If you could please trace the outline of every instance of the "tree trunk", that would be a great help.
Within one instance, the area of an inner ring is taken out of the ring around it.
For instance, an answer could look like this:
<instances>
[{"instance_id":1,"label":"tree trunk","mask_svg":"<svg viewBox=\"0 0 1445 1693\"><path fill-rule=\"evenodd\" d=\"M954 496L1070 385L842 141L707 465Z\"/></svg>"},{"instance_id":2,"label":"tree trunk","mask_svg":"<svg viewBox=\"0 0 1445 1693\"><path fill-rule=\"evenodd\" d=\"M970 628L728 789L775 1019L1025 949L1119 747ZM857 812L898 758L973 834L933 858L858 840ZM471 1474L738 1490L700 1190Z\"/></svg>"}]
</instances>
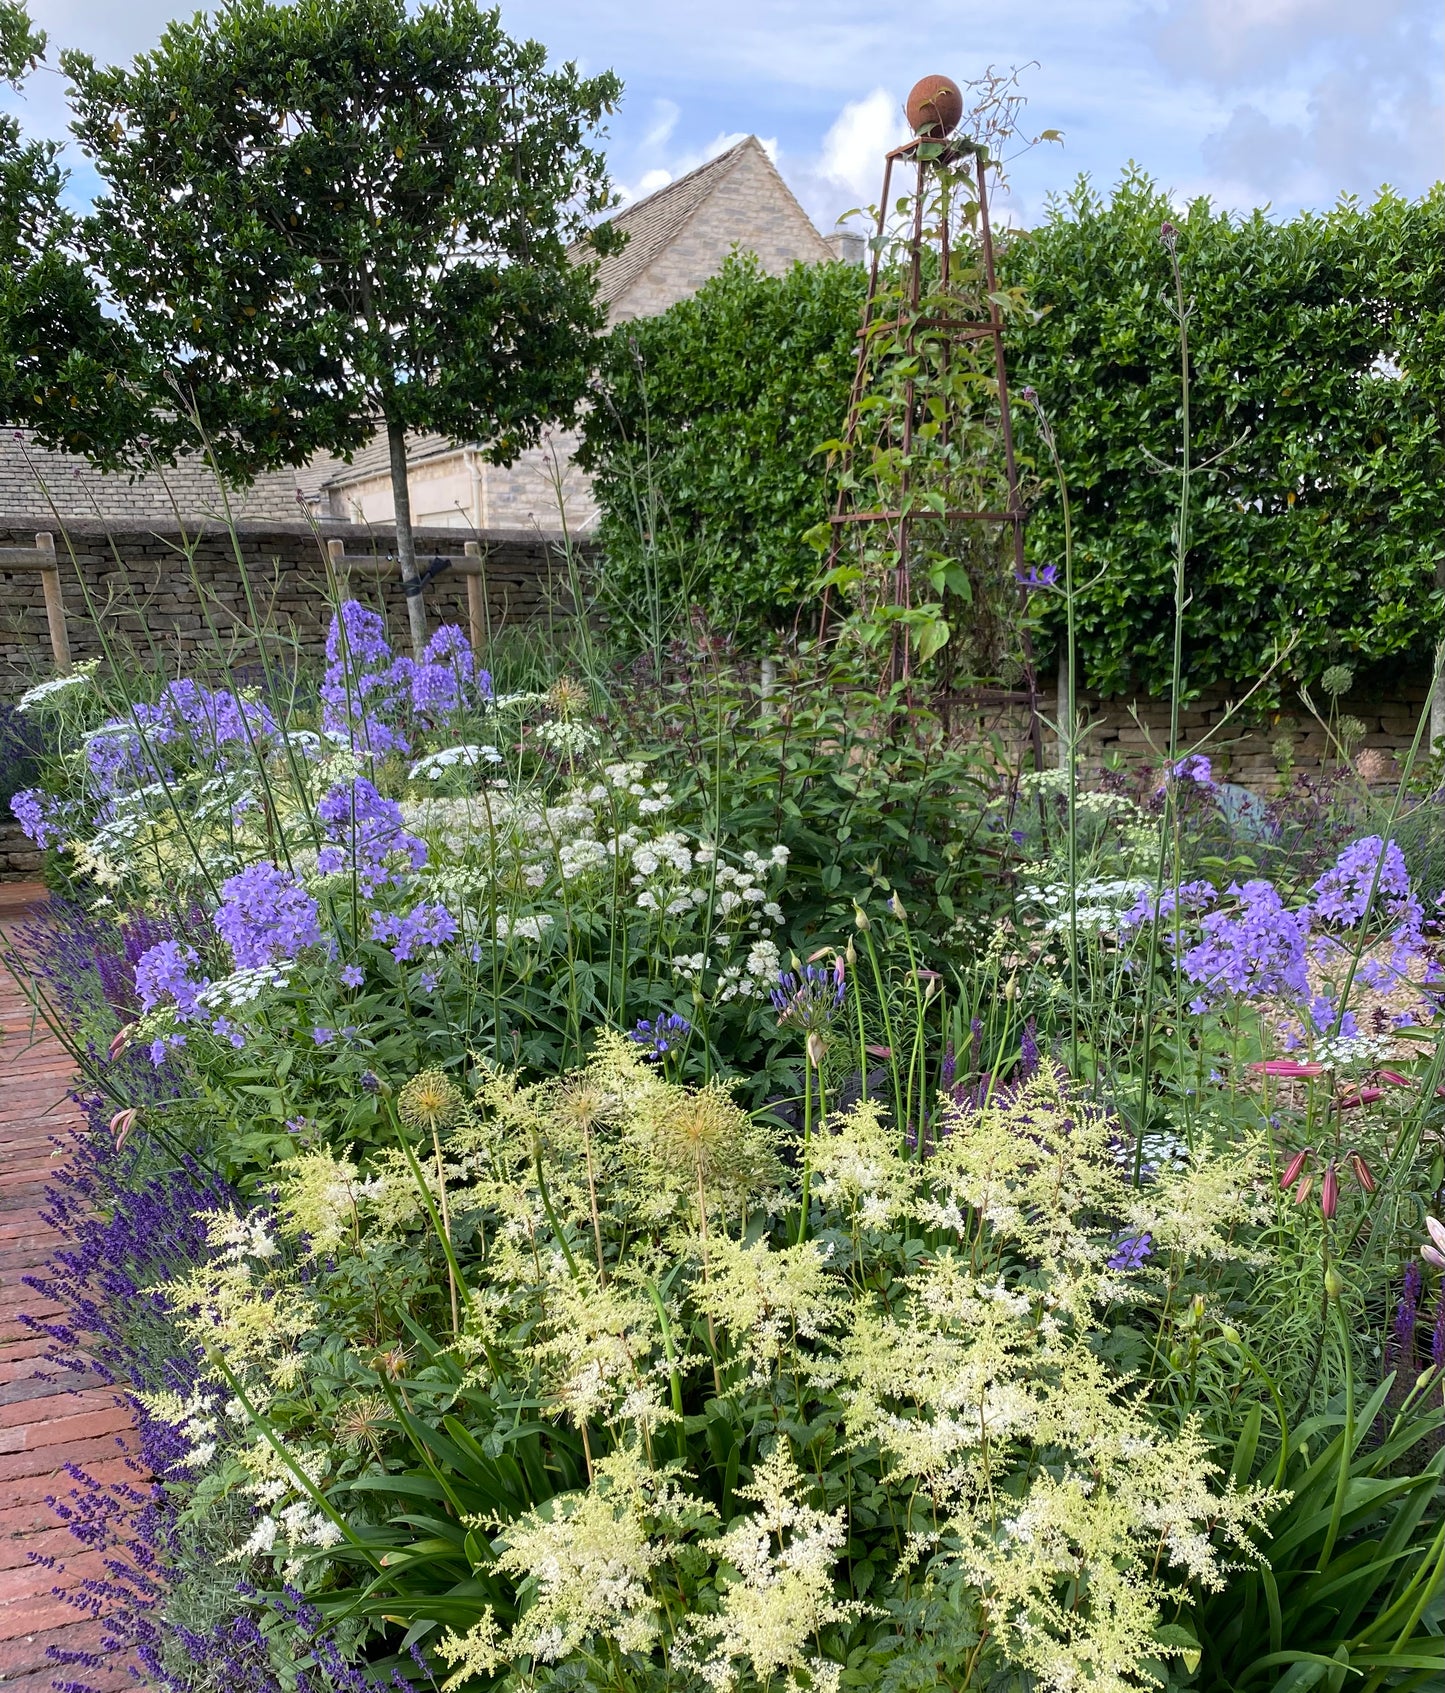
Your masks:
<instances>
[{"instance_id":1,"label":"tree trunk","mask_svg":"<svg viewBox=\"0 0 1445 1693\"><path fill-rule=\"evenodd\" d=\"M426 611L420 586L407 590L418 578L411 518L405 427L388 416L386 422L394 505L397 554L402 577L414 658L420 664L428 637Z\"/></svg>"}]
</instances>

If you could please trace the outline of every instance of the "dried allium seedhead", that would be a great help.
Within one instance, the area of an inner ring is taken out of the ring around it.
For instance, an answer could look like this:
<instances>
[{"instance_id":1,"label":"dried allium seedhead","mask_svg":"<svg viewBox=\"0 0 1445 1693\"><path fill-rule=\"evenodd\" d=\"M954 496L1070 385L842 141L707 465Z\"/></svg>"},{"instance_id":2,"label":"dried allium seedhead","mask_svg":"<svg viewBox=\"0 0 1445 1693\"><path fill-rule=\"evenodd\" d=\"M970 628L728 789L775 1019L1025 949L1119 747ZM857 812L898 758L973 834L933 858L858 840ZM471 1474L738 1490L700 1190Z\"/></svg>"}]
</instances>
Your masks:
<instances>
[{"instance_id":1,"label":"dried allium seedhead","mask_svg":"<svg viewBox=\"0 0 1445 1693\"><path fill-rule=\"evenodd\" d=\"M412 1078L402 1089L398 1099L398 1115L408 1128L433 1132L454 1122L463 1108L464 1100L458 1088L444 1072L436 1069L429 1069Z\"/></svg>"},{"instance_id":2,"label":"dried allium seedhead","mask_svg":"<svg viewBox=\"0 0 1445 1693\"><path fill-rule=\"evenodd\" d=\"M587 711L588 697L585 688L571 678L564 676L557 679L548 691L546 698L549 709L563 721L571 722L583 716Z\"/></svg>"}]
</instances>

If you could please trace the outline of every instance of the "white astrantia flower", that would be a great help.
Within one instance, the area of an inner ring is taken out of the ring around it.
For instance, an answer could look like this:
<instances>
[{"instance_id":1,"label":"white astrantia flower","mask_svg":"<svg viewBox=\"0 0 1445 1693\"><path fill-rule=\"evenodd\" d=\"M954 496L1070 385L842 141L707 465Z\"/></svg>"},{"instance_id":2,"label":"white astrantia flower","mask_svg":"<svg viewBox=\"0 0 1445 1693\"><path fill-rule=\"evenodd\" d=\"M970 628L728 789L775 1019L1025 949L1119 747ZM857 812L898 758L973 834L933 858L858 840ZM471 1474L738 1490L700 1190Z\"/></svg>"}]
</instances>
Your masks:
<instances>
[{"instance_id":1,"label":"white astrantia flower","mask_svg":"<svg viewBox=\"0 0 1445 1693\"><path fill-rule=\"evenodd\" d=\"M497 918L495 932L499 940L517 939L535 942L540 941L544 934L554 926L554 919L546 913L538 913L530 916L512 919L504 915Z\"/></svg>"}]
</instances>

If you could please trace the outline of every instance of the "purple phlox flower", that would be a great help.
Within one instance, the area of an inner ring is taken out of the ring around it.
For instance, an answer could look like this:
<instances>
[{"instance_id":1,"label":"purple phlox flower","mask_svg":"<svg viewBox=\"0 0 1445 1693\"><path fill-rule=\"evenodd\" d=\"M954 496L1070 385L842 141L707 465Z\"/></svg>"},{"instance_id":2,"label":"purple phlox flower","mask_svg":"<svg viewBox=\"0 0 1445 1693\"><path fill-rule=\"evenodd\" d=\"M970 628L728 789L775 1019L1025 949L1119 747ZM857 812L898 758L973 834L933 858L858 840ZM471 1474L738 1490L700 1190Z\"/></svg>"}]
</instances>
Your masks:
<instances>
[{"instance_id":1,"label":"purple phlox flower","mask_svg":"<svg viewBox=\"0 0 1445 1693\"><path fill-rule=\"evenodd\" d=\"M1048 564L1041 567L1029 565L1023 572L1016 572L1016 581L1027 588L1034 589L1056 586L1059 567L1055 564Z\"/></svg>"},{"instance_id":2,"label":"purple phlox flower","mask_svg":"<svg viewBox=\"0 0 1445 1693\"><path fill-rule=\"evenodd\" d=\"M771 992L771 999L779 1024L793 1027L806 1033L826 1028L843 1006L846 996L846 980L842 958L838 957L834 968L828 969L809 963L797 972L780 972L777 985Z\"/></svg>"},{"instance_id":3,"label":"purple phlox flower","mask_svg":"<svg viewBox=\"0 0 1445 1693\"><path fill-rule=\"evenodd\" d=\"M1273 996L1285 992L1300 1000L1309 996L1306 951L1309 914L1289 912L1272 884L1259 878L1227 890L1237 903L1234 908L1210 912L1201 921L1202 940L1183 955L1180 965L1188 979L1206 988L1209 995Z\"/></svg>"},{"instance_id":4,"label":"purple phlox flower","mask_svg":"<svg viewBox=\"0 0 1445 1693\"><path fill-rule=\"evenodd\" d=\"M1215 887L1205 879L1180 885L1177 890L1171 887L1160 890L1157 901L1152 890L1145 890L1122 917L1121 930L1126 933L1152 919L1160 924L1167 942L1172 944L1175 930L1174 918L1176 911L1194 913L1214 904L1219 896Z\"/></svg>"},{"instance_id":5,"label":"purple phlox flower","mask_svg":"<svg viewBox=\"0 0 1445 1693\"><path fill-rule=\"evenodd\" d=\"M364 983L364 970L358 965L354 963L348 963L339 970L339 978L343 985L351 989L359 988Z\"/></svg>"},{"instance_id":6,"label":"purple phlox flower","mask_svg":"<svg viewBox=\"0 0 1445 1693\"><path fill-rule=\"evenodd\" d=\"M1320 994L1312 998L1308 1007L1310 1022L1317 1033L1329 1033L1333 1031L1337 1020L1337 1006L1328 995ZM1353 1013L1348 1011L1338 1018L1340 1035L1352 1037L1359 1033L1357 1021Z\"/></svg>"},{"instance_id":7,"label":"purple phlox flower","mask_svg":"<svg viewBox=\"0 0 1445 1693\"><path fill-rule=\"evenodd\" d=\"M322 938L316 901L300 886L293 875L264 860L229 878L222 886L222 903L213 918L214 927L228 944L237 968L261 967L298 954L307 947L320 944Z\"/></svg>"},{"instance_id":8,"label":"purple phlox flower","mask_svg":"<svg viewBox=\"0 0 1445 1693\"><path fill-rule=\"evenodd\" d=\"M374 754L409 750L410 743L398 721L410 705L411 676L416 666L408 659L393 660L382 617L353 600L347 600L332 617L326 644L328 665L320 691L323 704L323 726L328 732Z\"/></svg>"},{"instance_id":9,"label":"purple phlox flower","mask_svg":"<svg viewBox=\"0 0 1445 1693\"><path fill-rule=\"evenodd\" d=\"M390 950L397 962L408 962L422 949L435 947L454 937L459 932L455 920L443 905L422 902L404 916L379 910L371 911L371 933L374 940L393 943Z\"/></svg>"},{"instance_id":10,"label":"purple phlox flower","mask_svg":"<svg viewBox=\"0 0 1445 1693\"><path fill-rule=\"evenodd\" d=\"M405 830L400 805L383 798L373 784L362 777L328 791L316 809L331 844L318 852L318 867L324 875L352 867L364 892L370 894L385 881L397 880L387 863L392 854L404 854L415 870L427 861L427 848L422 840Z\"/></svg>"},{"instance_id":11,"label":"purple phlox flower","mask_svg":"<svg viewBox=\"0 0 1445 1693\"><path fill-rule=\"evenodd\" d=\"M269 741L278 732L274 717L263 703L245 700L226 690L211 690L189 678L180 678L166 685L154 705L136 704L130 714L140 738L152 745L177 747L225 768L227 749L242 749Z\"/></svg>"},{"instance_id":12,"label":"purple phlox flower","mask_svg":"<svg viewBox=\"0 0 1445 1693\"><path fill-rule=\"evenodd\" d=\"M171 1033L151 1042L148 1051L149 1060L155 1068L159 1069L165 1062L170 1051L182 1048L186 1045L185 1035L178 1033Z\"/></svg>"},{"instance_id":13,"label":"purple phlox flower","mask_svg":"<svg viewBox=\"0 0 1445 1693\"><path fill-rule=\"evenodd\" d=\"M1377 899L1383 901L1385 918L1396 926L1394 938L1399 946L1418 945L1424 912L1414 893L1402 851L1394 840L1384 842L1378 835L1361 838L1343 849L1333 866L1311 886L1311 908L1317 918L1351 929L1366 919L1372 884Z\"/></svg>"},{"instance_id":14,"label":"purple phlox flower","mask_svg":"<svg viewBox=\"0 0 1445 1693\"><path fill-rule=\"evenodd\" d=\"M138 960L135 969L135 985L143 1011L151 1011L169 1000L173 1001L179 1021L191 1021L203 1015L198 996L209 983L206 978L194 979L189 972L189 966L199 961L194 949L170 939L150 947Z\"/></svg>"},{"instance_id":15,"label":"purple phlox flower","mask_svg":"<svg viewBox=\"0 0 1445 1693\"><path fill-rule=\"evenodd\" d=\"M1134 1235L1125 1235L1117 1238L1114 1251L1107 1261L1107 1267L1112 1270L1131 1271L1140 1269L1152 1252L1152 1235L1147 1231Z\"/></svg>"},{"instance_id":16,"label":"purple phlox flower","mask_svg":"<svg viewBox=\"0 0 1445 1693\"><path fill-rule=\"evenodd\" d=\"M686 1019L676 1014L669 1013L654 1020L641 1019L629 1033L628 1038L645 1050L644 1056L651 1058L660 1058L670 1051L673 1045L691 1032L691 1025Z\"/></svg>"},{"instance_id":17,"label":"purple phlox flower","mask_svg":"<svg viewBox=\"0 0 1445 1693\"><path fill-rule=\"evenodd\" d=\"M392 657L384 620L380 615L354 600L345 600L331 618L324 652L329 665L349 664L358 670L375 670L389 666Z\"/></svg>"},{"instance_id":18,"label":"purple phlox flower","mask_svg":"<svg viewBox=\"0 0 1445 1693\"><path fill-rule=\"evenodd\" d=\"M44 848L62 841L66 833L58 824L61 803L54 797L38 789L27 789L12 795L10 808L22 830L37 848Z\"/></svg>"},{"instance_id":19,"label":"purple phlox flower","mask_svg":"<svg viewBox=\"0 0 1445 1693\"><path fill-rule=\"evenodd\" d=\"M1192 753L1174 764L1167 775L1175 781L1191 781L1201 788L1212 790L1217 786L1212 774L1211 760L1206 756Z\"/></svg>"},{"instance_id":20,"label":"purple phlox flower","mask_svg":"<svg viewBox=\"0 0 1445 1693\"><path fill-rule=\"evenodd\" d=\"M424 650L422 663L414 667L410 675L411 705L415 714L430 726L443 723L471 702L474 686L479 702L484 703L492 698L491 681L486 672L478 672L470 644L464 632L457 625L444 625L434 633Z\"/></svg>"}]
</instances>

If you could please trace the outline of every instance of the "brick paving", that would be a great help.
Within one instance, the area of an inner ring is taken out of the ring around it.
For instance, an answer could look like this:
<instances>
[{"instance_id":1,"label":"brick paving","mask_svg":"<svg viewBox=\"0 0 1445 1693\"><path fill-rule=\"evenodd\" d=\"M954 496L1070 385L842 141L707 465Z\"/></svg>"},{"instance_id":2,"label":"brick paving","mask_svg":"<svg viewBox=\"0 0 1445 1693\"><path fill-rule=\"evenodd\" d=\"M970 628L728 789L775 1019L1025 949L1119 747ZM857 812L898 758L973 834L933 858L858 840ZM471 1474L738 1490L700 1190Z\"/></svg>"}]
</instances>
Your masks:
<instances>
[{"instance_id":1,"label":"brick paving","mask_svg":"<svg viewBox=\"0 0 1445 1693\"><path fill-rule=\"evenodd\" d=\"M64 1498L73 1484L62 1467L75 1462L99 1481L136 1480L124 1459L134 1440L129 1412L91 1375L59 1372L44 1362L46 1343L23 1325L21 1316L43 1317L53 1312L21 1278L43 1265L59 1239L38 1215L54 1153L51 1139L78 1116L67 1096L72 1074L70 1059L42 1024L32 1027L31 1010L18 984L0 967L0 1689L39 1693L58 1679L106 1690L136 1685L121 1663L98 1670L63 1668L47 1661L47 1647L91 1651L98 1643L100 1625L55 1594L99 1573L103 1551L82 1549L45 1502L49 1496ZM0 883L0 930L20 920L46 890L34 883ZM34 1564L31 1555L61 1559L63 1571Z\"/></svg>"}]
</instances>

